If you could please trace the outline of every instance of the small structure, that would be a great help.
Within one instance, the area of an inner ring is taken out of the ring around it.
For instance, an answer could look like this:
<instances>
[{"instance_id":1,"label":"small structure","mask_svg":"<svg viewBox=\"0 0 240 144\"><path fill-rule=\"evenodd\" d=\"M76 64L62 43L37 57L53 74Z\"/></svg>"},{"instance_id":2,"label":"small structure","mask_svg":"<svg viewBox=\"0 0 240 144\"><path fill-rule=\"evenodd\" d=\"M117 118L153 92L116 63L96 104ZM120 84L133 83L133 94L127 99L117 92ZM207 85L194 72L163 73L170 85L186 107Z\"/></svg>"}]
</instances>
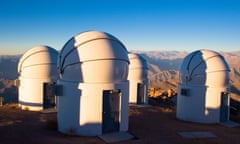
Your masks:
<instances>
[{"instance_id":1,"label":"small structure","mask_svg":"<svg viewBox=\"0 0 240 144\"><path fill-rule=\"evenodd\" d=\"M199 50L189 54L189 55L185 57L181 65L180 72L180 82L178 90L177 103L177 118L188 121L203 123L216 123L223 122L229 120L229 73L230 69L223 56L216 52L208 50Z\"/></svg>"},{"instance_id":2,"label":"small structure","mask_svg":"<svg viewBox=\"0 0 240 144\"><path fill-rule=\"evenodd\" d=\"M130 53L128 54L130 62L128 78L130 87L129 88L129 101L130 103L141 104L148 104L148 65L146 60L139 54Z\"/></svg>"},{"instance_id":3,"label":"small structure","mask_svg":"<svg viewBox=\"0 0 240 144\"><path fill-rule=\"evenodd\" d=\"M127 79L129 62L127 49L125 47L117 38L107 33L95 31L88 31L75 36L68 41L61 50L58 62L58 66L60 74L60 79L58 82L58 125L58 130L63 133L76 135L95 136L113 132L126 131L128 130L128 110L129 88L129 83Z\"/></svg>"},{"instance_id":4,"label":"small structure","mask_svg":"<svg viewBox=\"0 0 240 144\"><path fill-rule=\"evenodd\" d=\"M18 72L19 76L18 80L19 92L19 106L23 109L34 111L39 111L44 109L53 108L55 107L55 103L56 103L55 99L54 90L54 85L57 81L58 77L57 66L58 51L50 47L46 46L37 46L27 51L21 58L18 64Z\"/></svg>"}]
</instances>

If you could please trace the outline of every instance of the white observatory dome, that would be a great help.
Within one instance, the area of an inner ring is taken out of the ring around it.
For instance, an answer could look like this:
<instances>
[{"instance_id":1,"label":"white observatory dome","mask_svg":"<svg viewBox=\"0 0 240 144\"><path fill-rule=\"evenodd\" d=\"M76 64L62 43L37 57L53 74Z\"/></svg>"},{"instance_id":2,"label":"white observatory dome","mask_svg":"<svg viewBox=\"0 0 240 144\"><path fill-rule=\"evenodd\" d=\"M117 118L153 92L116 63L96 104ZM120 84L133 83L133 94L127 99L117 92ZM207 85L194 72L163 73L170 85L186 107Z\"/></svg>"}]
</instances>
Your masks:
<instances>
[{"instance_id":1,"label":"white observatory dome","mask_svg":"<svg viewBox=\"0 0 240 144\"><path fill-rule=\"evenodd\" d=\"M230 69L228 65L223 56L216 52L208 50L199 50L194 52L193 52L186 56L183 61L180 68L180 82L178 87L177 106L177 111L176 116L180 119L188 121L204 123L216 123L223 122L229 120L229 84L229 73Z\"/></svg>"},{"instance_id":2,"label":"white observatory dome","mask_svg":"<svg viewBox=\"0 0 240 144\"><path fill-rule=\"evenodd\" d=\"M129 97L129 101L130 103L141 104L148 104L148 66L147 62L141 55L132 53L130 53L128 54L130 61L128 79L130 84L129 93L130 93Z\"/></svg>"},{"instance_id":3,"label":"white observatory dome","mask_svg":"<svg viewBox=\"0 0 240 144\"><path fill-rule=\"evenodd\" d=\"M23 109L27 109L33 111L39 111L44 109L53 108L55 107L55 97L53 88L55 83L56 83L58 78L57 65L58 51L50 47L46 46L37 46L27 51L21 58L18 65L19 83L18 82L19 90L19 106Z\"/></svg>"},{"instance_id":4,"label":"white observatory dome","mask_svg":"<svg viewBox=\"0 0 240 144\"><path fill-rule=\"evenodd\" d=\"M59 55L58 62L58 69L60 73L60 78L57 83L59 86L57 91L58 93L58 129L60 132L77 135L93 136L100 135L112 132L127 131L128 127L128 111L129 89L129 81L127 81L129 60L128 57L128 52L124 45L116 38L108 33L95 31L88 31L72 37L63 47Z\"/></svg>"},{"instance_id":5,"label":"white observatory dome","mask_svg":"<svg viewBox=\"0 0 240 144\"><path fill-rule=\"evenodd\" d=\"M147 61L141 56L138 54L130 53L128 54L130 61L129 70L128 79L131 80L138 80L147 79L147 75L148 67Z\"/></svg>"},{"instance_id":6,"label":"white observatory dome","mask_svg":"<svg viewBox=\"0 0 240 144\"><path fill-rule=\"evenodd\" d=\"M27 51L21 58L18 65L18 73L19 73L21 77L30 78L37 78L56 77L57 79L57 74L56 76L57 70L56 65L58 56L58 52L54 49L50 47L46 46L37 46Z\"/></svg>"},{"instance_id":7,"label":"white observatory dome","mask_svg":"<svg viewBox=\"0 0 240 144\"><path fill-rule=\"evenodd\" d=\"M62 80L82 82L112 82L123 81L127 80L129 59L128 61L127 49L119 40L113 36L107 33L95 31L89 31L80 34L70 39L64 46L60 53L58 64L58 68L60 72Z\"/></svg>"},{"instance_id":8,"label":"white observatory dome","mask_svg":"<svg viewBox=\"0 0 240 144\"><path fill-rule=\"evenodd\" d=\"M180 68L180 73L181 83L192 85L207 85L212 87L216 86L216 87L220 86L224 86L228 84L229 80L229 76L228 71L229 73L230 69L223 56L216 52L208 50L200 50L193 52L190 54L185 58L184 59Z\"/></svg>"}]
</instances>

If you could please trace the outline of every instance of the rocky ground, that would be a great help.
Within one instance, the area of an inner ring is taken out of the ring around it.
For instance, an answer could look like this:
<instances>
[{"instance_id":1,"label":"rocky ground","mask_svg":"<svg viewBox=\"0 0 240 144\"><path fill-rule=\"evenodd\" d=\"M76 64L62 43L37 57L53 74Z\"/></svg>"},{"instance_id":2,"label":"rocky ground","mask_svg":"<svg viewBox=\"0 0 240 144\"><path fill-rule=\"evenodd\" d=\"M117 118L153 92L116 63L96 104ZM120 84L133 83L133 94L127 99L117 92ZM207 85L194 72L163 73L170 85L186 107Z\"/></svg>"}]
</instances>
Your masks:
<instances>
[{"instance_id":1,"label":"rocky ground","mask_svg":"<svg viewBox=\"0 0 240 144\"><path fill-rule=\"evenodd\" d=\"M129 133L133 134L135 138L127 141L117 142L117 144L159 144L157 143L166 144L230 144L237 144L240 140L239 133L240 135L240 127L229 128L219 124L201 124L181 121L175 118L175 105L171 101L159 99L150 99L150 106L142 106L130 105L129 114ZM7 105L0 107L0 144L41 144L45 143L63 144L104 144L104 141L97 137L71 136L60 133L57 130L57 122L56 113L47 113L24 111L17 108L16 105ZM188 132L195 131L205 131L210 132L217 136L216 138L190 139L183 138L177 133L184 131ZM240 123L240 118L235 114L231 114L231 119Z\"/></svg>"}]
</instances>

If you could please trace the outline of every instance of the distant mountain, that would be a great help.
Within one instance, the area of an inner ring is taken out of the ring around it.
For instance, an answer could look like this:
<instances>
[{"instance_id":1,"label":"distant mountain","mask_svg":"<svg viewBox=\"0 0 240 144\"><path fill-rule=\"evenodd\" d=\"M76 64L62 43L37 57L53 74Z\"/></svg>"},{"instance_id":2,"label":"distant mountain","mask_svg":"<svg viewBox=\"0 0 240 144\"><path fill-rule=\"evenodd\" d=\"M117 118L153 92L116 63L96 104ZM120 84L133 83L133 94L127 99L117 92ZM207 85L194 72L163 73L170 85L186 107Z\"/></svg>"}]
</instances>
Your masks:
<instances>
[{"instance_id":1,"label":"distant mountain","mask_svg":"<svg viewBox=\"0 0 240 144\"><path fill-rule=\"evenodd\" d=\"M0 79L16 79L18 74L17 75L17 70L18 62L21 56L22 55L0 55Z\"/></svg>"},{"instance_id":2,"label":"distant mountain","mask_svg":"<svg viewBox=\"0 0 240 144\"><path fill-rule=\"evenodd\" d=\"M155 65L156 67L157 65L157 69L158 69L162 71L167 70L178 70L179 67L183 59L188 53L185 51L130 51L132 52L140 54L149 62L149 67L150 65L150 74L154 74L154 72L154 71L151 71L152 70L156 69Z\"/></svg>"},{"instance_id":3,"label":"distant mountain","mask_svg":"<svg viewBox=\"0 0 240 144\"><path fill-rule=\"evenodd\" d=\"M184 58L188 53L187 51L140 51L134 50L136 51L131 51L131 52L140 54L145 55L148 57L150 57L152 59L165 59L169 60L180 59Z\"/></svg>"},{"instance_id":4,"label":"distant mountain","mask_svg":"<svg viewBox=\"0 0 240 144\"><path fill-rule=\"evenodd\" d=\"M17 102L18 98L18 94L17 87L15 87L13 82L14 82L13 80L1 79L0 80L0 97L3 97L4 99L3 103L5 104L11 102Z\"/></svg>"},{"instance_id":5,"label":"distant mountain","mask_svg":"<svg viewBox=\"0 0 240 144\"><path fill-rule=\"evenodd\" d=\"M149 66L149 81L151 86L160 88L164 90L170 88L176 91L179 80L179 72L178 70L184 58L189 52L183 51L130 51L132 52L141 54L148 62ZM13 80L18 77L17 70L18 62L21 56L22 55L8 56L0 56L0 97L4 96L6 100L10 102L12 101L16 101L17 95L17 88L13 86ZM230 75L231 83L231 87L232 95L235 96L240 95L240 51L236 51L232 52L220 52L224 57L228 63L231 69Z\"/></svg>"},{"instance_id":6,"label":"distant mountain","mask_svg":"<svg viewBox=\"0 0 240 144\"><path fill-rule=\"evenodd\" d=\"M170 81L176 84L178 82L179 78L179 72L178 70L184 58L188 53L185 51L130 51L136 53L137 53L141 55L148 61L149 69L149 76L150 85L154 85L155 87L161 82L170 82Z\"/></svg>"},{"instance_id":7,"label":"distant mountain","mask_svg":"<svg viewBox=\"0 0 240 144\"><path fill-rule=\"evenodd\" d=\"M230 75L232 83L233 82L240 82L240 51L236 51L234 52L221 52L221 53L224 57L226 61L227 61L229 65L231 70Z\"/></svg>"},{"instance_id":8,"label":"distant mountain","mask_svg":"<svg viewBox=\"0 0 240 144\"><path fill-rule=\"evenodd\" d=\"M176 74L178 74L178 71L183 59L189 53L185 51L131 51L140 54L148 61L149 67L149 77L151 81L152 77L156 82L155 77L159 77L157 79L160 81L167 81L168 79L172 79L177 77ZM231 82L236 82L240 81L240 51L226 52L221 51L223 52L219 52L220 54L224 56L225 59L229 65L231 69L230 75L231 79Z\"/></svg>"},{"instance_id":9,"label":"distant mountain","mask_svg":"<svg viewBox=\"0 0 240 144\"><path fill-rule=\"evenodd\" d=\"M141 54L148 62L149 66L149 77L150 87L153 87L167 90L169 88L173 89L177 92L177 85L179 81L179 68L184 58L188 53L184 51L133 51L133 52ZM221 51L220 54L224 56L225 59L229 65L231 70L230 72L231 92L231 96L234 97L238 98L240 100L239 95L240 97L240 51L226 52Z\"/></svg>"},{"instance_id":10,"label":"distant mountain","mask_svg":"<svg viewBox=\"0 0 240 144\"><path fill-rule=\"evenodd\" d=\"M0 97L3 97L4 99L4 104L11 102L17 102L18 98L17 90L17 86L16 88L13 83L14 81L17 77L18 76L17 71L18 62L21 56L22 55L0 55Z\"/></svg>"}]
</instances>

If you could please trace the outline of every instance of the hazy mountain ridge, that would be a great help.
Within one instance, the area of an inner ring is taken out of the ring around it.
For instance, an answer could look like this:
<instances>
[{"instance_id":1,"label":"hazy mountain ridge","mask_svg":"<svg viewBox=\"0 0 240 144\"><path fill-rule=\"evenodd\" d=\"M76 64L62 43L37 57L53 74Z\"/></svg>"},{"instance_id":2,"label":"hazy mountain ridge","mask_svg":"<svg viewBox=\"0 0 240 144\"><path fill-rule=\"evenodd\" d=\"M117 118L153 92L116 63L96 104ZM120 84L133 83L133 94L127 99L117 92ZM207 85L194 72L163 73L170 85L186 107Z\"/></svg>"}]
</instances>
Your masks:
<instances>
[{"instance_id":1,"label":"hazy mountain ridge","mask_svg":"<svg viewBox=\"0 0 240 144\"><path fill-rule=\"evenodd\" d=\"M18 62L21 56L22 55L0 55L0 97L3 97L4 99L4 104L10 102L17 102L18 98L18 92L17 87L14 86L13 82L14 82L13 80L17 78L18 75L17 70Z\"/></svg>"},{"instance_id":2,"label":"hazy mountain ridge","mask_svg":"<svg viewBox=\"0 0 240 144\"><path fill-rule=\"evenodd\" d=\"M18 74L17 75L17 70L18 62L21 56L22 55L0 55L0 79L16 79Z\"/></svg>"},{"instance_id":3,"label":"hazy mountain ridge","mask_svg":"<svg viewBox=\"0 0 240 144\"><path fill-rule=\"evenodd\" d=\"M18 94L17 94L18 92L17 87L14 86L14 82L13 80L1 79L0 80L0 97L3 97L4 99L4 103L13 102L17 102L18 98Z\"/></svg>"},{"instance_id":4,"label":"hazy mountain ridge","mask_svg":"<svg viewBox=\"0 0 240 144\"><path fill-rule=\"evenodd\" d=\"M187 54L187 52L183 51L133 51L133 52L140 54L148 61L149 67L149 73L150 75L154 74L159 73L162 71L171 70L178 70L181 63L183 59Z\"/></svg>"},{"instance_id":5,"label":"hazy mountain ridge","mask_svg":"<svg viewBox=\"0 0 240 144\"><path fill-rule=\"evenodd\" d=\"M148 61L149 67L149 76L150 84L153 84L155 87L157 83L162 82L176 81L176 83L178 82L179 78L179 72L178 70L180 65L181 65L183 58L189 53L185 51L132 51L141 55Z\"/></svg>"},{"instance_id":6,"label":"hazy mountain ridge","mask_svg":"<svg viewBox=\"0 0 240 144\"><path fill-rule=\"evenodd\" d=\"M183 51L136 51L132 51L140 54L148 61L149 65L149 76L150 82L162 82L172 80L170 81L174 80L178 81L179 79L179 72L178 70L185 56L190 53ZM232 83L240 83L240 51L226 52L221 51L220 54L224 56L225 59L229 65L231 70L230 73L230 78Z\"/></svg>"},{"instance_id":7,"label":"hazy mountain ridge","mask_svg":"<svg viewBox=\"0 0 240 144\"><path fill-rule=\"evenodd\" d=\"M162 89L177 89L177 85L179 81L179 72L178 70L184 58L188 53L185 51L131 51L140 54L148 61L149 67L149 81L151 86L158 87ZM0 97L4 97L5 101L17 101L17 88L13 84L13 80L18 77L17 68L19 60L22 55L16 55L6 56L0 55ZM229 65L231 69L230 75L232 87L231 90L234 94L240 95L240 51L235 51L233 52L220 52L224 57Z\"/></svg>"},{"instance_id":8,"label":"hazy mountain ridge","mask_svg":"<svg viewBox=\"0 0 240 144\"><path fill-rule=\"evenodd\" d=\"M131 52L140 54L144 56L144 55L151 58L152 59L157 59L155 60L159 59L164 60L164 59L168 60L181 59L185 57L188 53L187 51L140 51L134 50L136 51L131 51Z\"/></svg>"}]
</instances>

